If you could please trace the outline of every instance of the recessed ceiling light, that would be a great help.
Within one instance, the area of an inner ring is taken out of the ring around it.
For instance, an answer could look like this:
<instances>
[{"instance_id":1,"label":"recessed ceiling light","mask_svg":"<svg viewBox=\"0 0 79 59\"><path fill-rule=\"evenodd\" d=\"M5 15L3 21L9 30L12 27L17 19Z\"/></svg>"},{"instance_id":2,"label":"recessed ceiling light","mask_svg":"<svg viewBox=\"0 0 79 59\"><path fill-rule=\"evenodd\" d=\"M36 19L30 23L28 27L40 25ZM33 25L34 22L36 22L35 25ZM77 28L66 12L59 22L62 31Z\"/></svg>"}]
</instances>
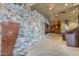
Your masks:
<instances>
[{"instance_id":1,"label":"recessed ceiling light","mask_svg":"<svg viewBox=\"0 0 79 59\"><path fill-rule=\"evenodd\" d=\"M74 11L71 12L74 13L75 13L75 9Z\"/></svg>"},{"instance_id":2,"label":"recessed ceiling light","mask_svg":"<svg viewBox=\"0 0 79 59\"><path fill-rule=\"evenodd\" d=\"M72 4L75 6L77 4Z\"/></svg>"},{"instance_id":3,"label":"recessed ceiling light","mask_svg":"<svg viewBox=\"0 0 79 59\"><path fill-rule=\"evenodd\" d=\"M63 5L68 6L67 2L66 4Z\"/></svg>"},{"instance_id":4,"label":"recessed ceiling light","mask_svg":"<svg viewBox=\"0 0 79 59\"><path fill-rule=\"evenodd\" d=\"M52 8L49 8L49 10L52 10Z\"/></svg>"},{"instance_id":5,"label":"recessed ceiling light","mask_svg":"<svg viewBox=\"0 0 79 59\"><path fill-rule=\"evenodd\" d=\"M58 16L58 14L54 15L57 16Z\"/></svg>"},{"instance_id":6,"label":"recessed ceiling light","mask_svg":"<svg viewBox=\"0 0 79 59\"><path fill-rule=\"evenodd\" d=\"M73 4L74 6L78 4L79 3L75 3Z\"/></svg>"},{"instance_id":7,"label":"recessed ceiling light","mask_svg":"<svg viewBox=\"0 0 79 59\"><path fill-rule=\"evenodd\" d=\"M36 3L29 3L28 5L32 6L33 5Z\"/></svg>"},{"instance_id":8,"label":"recessed ceiling light","mask_svg":"<svg viewBox=\"0 0 79 59\"><path fill-rule=\"evenodd\" d=\"M55 4L51 3L50 5L49 3L49 10L51 10L55 8Z\"/></svg>"}]
</instances>

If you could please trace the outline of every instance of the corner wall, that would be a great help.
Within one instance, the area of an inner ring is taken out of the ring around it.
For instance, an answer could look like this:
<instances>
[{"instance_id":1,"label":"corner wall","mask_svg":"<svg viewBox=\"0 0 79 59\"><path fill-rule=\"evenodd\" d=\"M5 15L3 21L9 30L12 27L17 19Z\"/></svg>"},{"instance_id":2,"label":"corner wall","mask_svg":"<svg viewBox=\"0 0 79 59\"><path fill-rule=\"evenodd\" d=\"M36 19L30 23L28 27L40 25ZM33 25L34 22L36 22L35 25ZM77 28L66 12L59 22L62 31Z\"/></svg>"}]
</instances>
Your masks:
<instances>
[{"instance_id":1,"label":"corner wall","mask_svg":"<svg viewBox=\"0 0 79 59\"><path fill-rule=\"evenodd\" d=\"M41 40L42 40L42 39L45 35L45 27L44 23L47 22L48 22L46 18L38 12L36 10L32 11L31 12L30 8L28 4L22 4L22 6L20 6L17 4L4 4L0 5L2 6L0 10L0 14L1 18L0 16L0 22L4 20L4 21L9 20L14 20L20 23L20 29L19 33L15 46L13 53L14 55L21 56L19 55L23 56L21 55L27 55L28 51L27 53L27 48L29 48L29 46L33 46L34 45ZM6 18L9 17L9 19ZM0 41L1 42L1 39ZM0 45L1 47L1 44Z\"/></svg>"}]
</instances>

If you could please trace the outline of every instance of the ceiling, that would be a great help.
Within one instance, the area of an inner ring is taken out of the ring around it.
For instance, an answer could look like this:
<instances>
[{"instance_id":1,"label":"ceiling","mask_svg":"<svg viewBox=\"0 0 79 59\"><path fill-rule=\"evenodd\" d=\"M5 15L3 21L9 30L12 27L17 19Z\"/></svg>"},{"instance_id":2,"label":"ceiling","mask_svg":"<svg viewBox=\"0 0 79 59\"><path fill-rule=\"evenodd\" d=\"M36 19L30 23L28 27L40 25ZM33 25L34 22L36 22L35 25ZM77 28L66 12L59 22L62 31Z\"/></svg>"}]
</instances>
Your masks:
<instances>
[{"instance_id":1,"label":"ceiling","mask_svg":"<svg viewBox=\"0 0 79 59\"><path fill-rule=\"evenodd\" d=\"M71 3L67 4L68 3L57 3L53 4L55 5L53 9L51 10L49 9L49 5L51 4L48 3L38 3L31 5L32 10L36 10L45 16L50 22L51 23L53 23L53 19L54 21L57 17L58 18L62 20L66 18L74 20L75 19L78 17L78 6L79 4L75 4ZM65 12L65 14L62 13Z\"/></svg>"}]
</instances>

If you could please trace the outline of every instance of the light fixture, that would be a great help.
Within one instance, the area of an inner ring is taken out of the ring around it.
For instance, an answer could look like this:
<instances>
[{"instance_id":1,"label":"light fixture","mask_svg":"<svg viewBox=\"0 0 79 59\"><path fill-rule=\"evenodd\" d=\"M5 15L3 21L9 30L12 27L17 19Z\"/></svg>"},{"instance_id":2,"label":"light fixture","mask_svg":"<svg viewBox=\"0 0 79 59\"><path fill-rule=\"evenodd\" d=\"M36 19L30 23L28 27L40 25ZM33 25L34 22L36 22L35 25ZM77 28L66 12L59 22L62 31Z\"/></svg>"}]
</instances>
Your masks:
<instances>
[{"instance_id":1,"label":"light fixture","mask_svg":"<svg viewBox=\"0 0 79 59\"><path fill-rule=\"evenodd\" d=\"M66 4L63 5L68 6L67 2Z\"/></svg>"},{"instance_id":2,"label":"light fixture","mask_svg":"<svg viewBox=\"0 0 79 59\"><path fill-rule=\"evenodd\" d=\"M75 6L79 3L74 3L73 6Z\"/></svg>"},{"instance_id":3,"label":"light fixture","mask_svg":"<svg viewBox=\"0 0 79 59\"><path fill-rule=\"evenodd\" d=\"M49 4L49 10L53 10L55 8L55 4L54 3L50 3L52 4Z\"/></svg>"},{"instance_id":4,"label":"light fixture","mask_svg":"<svg viewBox=\"0 0 79 59\"><path fill-rule=\"evenodd\" d=\"M49 8L49 10L52 10L52 8Z\"/></svg>"},{"instance_id":5,"label":"light fixture","mask_svg":"<svg viewBox=\"0 0 79 59\"><path fill-rule=\"evenodd\" d=\"M57 16L58 16L58 14L54 15Z\"/></svg>"},{"instance_id":6,"label":"light fixture","mask_svg":"<svg viewBox=\"0 0 79 59\"><path fill-rule=\"evenodd\" d=\"M74 7L76 4L73 4Z\"/></svg>"},{"instance_id":7,"label":"light fixture","mask_svg":"<svg viewBox=\"0 0 79 59\"><path fill-rule=\"evenodd\" d=\"M73 10L72 13L75 13L75 10Z\"/></svg>"},{"instance_id":8,"label":"light fixture","mask_svg":"<svg viewBox=\"0 0 79 59\"><path fill-rule=\"evenodd\" d=\"M36 3L29 3L28 5L32 6L33 5Z\"/></svg>"}]
</instances>

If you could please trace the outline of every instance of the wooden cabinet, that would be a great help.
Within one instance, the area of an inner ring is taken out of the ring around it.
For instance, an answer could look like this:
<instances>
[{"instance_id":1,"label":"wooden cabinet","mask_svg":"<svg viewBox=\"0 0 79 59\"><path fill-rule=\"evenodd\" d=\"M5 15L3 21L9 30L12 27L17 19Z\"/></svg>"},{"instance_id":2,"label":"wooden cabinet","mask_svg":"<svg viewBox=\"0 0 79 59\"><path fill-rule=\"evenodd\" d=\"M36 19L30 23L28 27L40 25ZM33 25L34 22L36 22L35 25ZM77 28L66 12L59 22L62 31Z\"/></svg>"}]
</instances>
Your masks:
<instances>
[{"instance_id":1,"label":"wooden cabinet","mask_svg":"<svg viewBox=\"0 0 79 59\"><path fill-rule=\"evenodd\" d=\"M2 31L2 42L1 51L1 55L6 56L12 55L13 54L13 50L15 45L16 39L18 35L19 29L19 23L13 22L12 22L8 21L10 22L3 22L1 23Z\"/></svg>"},{"instance_id":2,"label":"wooden cabinet","mask_svg":"<svg viewBox=\"0 0 79 59\"><path fill-rule=\"evenodd\" d=\"M60 34L61 30L61 23L62 22L59 21L55 22L52 26L45 23L45 33L53 33Z\"/></svg>"},{"instance_id":3,"label":"wooden cabinet","mask_svg":"<svg viewBox=\"0 0 79 59\"><path fill-rule=\"evenodd\" d=\"M58 21L54 23L51 30L52 33L60 34L61 30L61 23L62 22Z\"/></svg>"}]
</instances>

